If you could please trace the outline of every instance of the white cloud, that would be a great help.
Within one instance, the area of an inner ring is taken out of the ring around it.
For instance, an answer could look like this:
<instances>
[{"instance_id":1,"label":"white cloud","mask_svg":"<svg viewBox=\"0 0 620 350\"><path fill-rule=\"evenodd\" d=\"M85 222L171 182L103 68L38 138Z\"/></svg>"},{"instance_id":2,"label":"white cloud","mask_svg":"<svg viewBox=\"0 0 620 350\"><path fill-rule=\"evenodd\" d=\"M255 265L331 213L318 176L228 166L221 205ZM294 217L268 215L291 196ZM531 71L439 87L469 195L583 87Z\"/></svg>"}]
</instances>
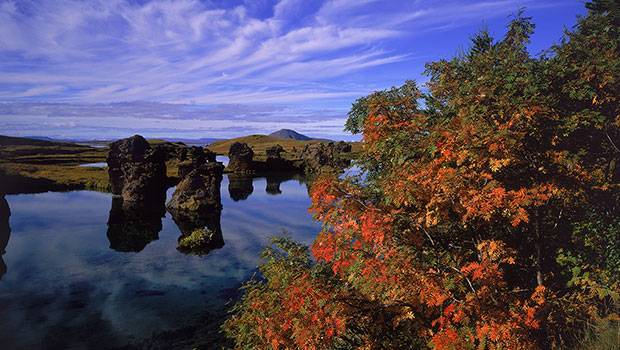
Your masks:
<instances>
[{"instance_id":1,"label":"white cloud","mask_svg":"<svg viewBox=\"0 0 620 350\"><path fill-rule=\"evenodd\" d=\"M423 70L422 57L430 57L416 41L451 28L479 24L482 18L502 18L518 9L515 0L447 1L357 0L249 0L234 3L197 0L75 0L53 1L27 0L0 0L0 101L47 101L71 103L46 109L61 110L75 118L83 118L84 112L98 114L95 104L123 101L158 101L182 104L218 105L223 104L275 105L318 110L327 106L343 113L357 97L388 86L377 84L397 84ZM555 0L542 3L531 0L521 0L519 5L533 8L565 5L565 1ZM393 73L389 68L410 66L394 77L378 82L384 72ZM92 106L77 114L74 103ZM7 124L10 116L2 114L0 123ZM289 118L301 118L299 113L292 113ZM246 120L259 117L248 113ZM82 121L77 121L75 128L79 129Z\"/></svg>"},{"instance_id":2,"label":"white cloud","mask_svg":"<svg viewBox=\"0 0 620 350\"><path fill-rule=\"evenodd\" d=\"M260 105L222 104L211 107L201 107L189 104L177 104L150 102L134 102L82 104L25 102L0 103L0 125L3 130L13 130L12 134L18 136L37 135L55 137L65 137L69 128L85 137L96 138L115 138L129 136L138 133L151 137L172 136L189 138L212 137L234 137L258 133L267 134L282 128L289 128L317 137L331 137L340 139L346 136L341 130L346 118L345 112L338 110L309 110Z\"/></svg>"},{"instance_id":3,"label":"white cloud","mask_svg":"<svg viewBox=\"0 0 620 350\"><path fill-rule=\"evenodd\" d=\"M267 86L272 90L288 86L287 80L303 79L317 83L328 78L340 77L373 66L390 64L408 58L412 53L395 52L384 45L386 41L395 40L431 24L442 24L505 14L517 5L511 0L463 3L459 2L348 0L316 1L282 0L274 4L269 17L256 16L257 9L248 3L228 8L197 0L155 0L143 2L132 2L120 0L50 1L21 0L3 2L0 7L0 53L5 59L0 64L0 84L4 84L4 91L0 95L3 100L38 97L50 99L50 93L60 100L76 102L94 102L133 99L176 101L189 99L212 100L221 95L221 90L248 90L259 96L262 87ZM317 70L318 65L342 68L342 62L349 62L345 69L335 69L312 76L307 69ZM325 97L331 91L304 92L298 98ZM332 96L349 96L353 91L335 91ZM283 102L291 100L291 94L282 92ZM63 89L52 90L49 85L67 87ZM273 101L274 94L270 92L266 97ZM285 71L289 76L277 76ZM331 83L335 88L343 84Z\"/></svg>"}]
</instances>

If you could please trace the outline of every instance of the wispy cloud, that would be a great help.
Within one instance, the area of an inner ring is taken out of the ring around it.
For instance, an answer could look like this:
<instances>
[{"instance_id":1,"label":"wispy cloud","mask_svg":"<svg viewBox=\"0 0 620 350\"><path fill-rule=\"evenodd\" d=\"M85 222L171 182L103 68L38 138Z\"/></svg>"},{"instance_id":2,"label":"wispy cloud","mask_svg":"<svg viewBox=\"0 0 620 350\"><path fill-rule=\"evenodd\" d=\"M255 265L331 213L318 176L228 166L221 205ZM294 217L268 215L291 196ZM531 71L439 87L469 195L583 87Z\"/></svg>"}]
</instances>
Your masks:
<instances>
[{"instance_id":1,"label":"wispy cloud","mask_svg":"<svg viewBox=\"0 0 620 350\"><path fill-rule=\"evenodd\" d=\"M9 129L19 136L45 135L63 138L77 134L87 138L111 138L132 135L138 133L151 137L171 136L192 138L211 137L235 137L245 134L270 133L281 128L289 128L317 137L329 137L340 138L342 127L346 118L345 113L339 110L294 109L267 105L254 106L237 104L222 104L211 107L206 107L189 104L178 104L151 102L129 102L86 104L31 102L0 102L0 129L5 130ZM59 129L50 133L50 127Z\"/></svg>"},{"instance_id":2,"label":"wispy cloud","mask_svg":"<svg viewBox=\"0 0 620 350\"><path fill-rule=\"evenodd\" d=\"M180 104L182 110L188 104L206 105L235 104L282 106L310 109L337 108L341 113L356 98L388 84L395 84L422 72L424 61L435 58L433 35L457 28L471 32L482 19L504 18L520 6L536 8L544 5L534 0L431 1L373 0L241 0L237 1L165 0L130 1L126 0L76 0L54 1L24 0L0 0L0 101L49 101L65 103L50 109L61 108L70 115L80 103L81 116L99 114L97 104L124 101L155 101ZM565 6L565 0L551 0L544 3L548 8Z\"/></svg>"},{"instance_id":3,"label":"wispy cloud","mask_svg":"<svg viewBox=\"0 0 620 350\"><path fill-rule=\"evenodd\" d=\"M223 91L240 90L261 94L266 85L269 89L264 93L272 103L275 96L281 95L284 102L306 100L315 96L322 98L333 93L336 98L347 94L341 89L332 89L316 93L298 89L296 96L290 93L274 94L274 90L287 89L291 81L305 80L317 82L336 77L340 77L365 69L405 60L415 52L396 52L386 44L391 40L402 39L432 24L474 20L504 13L517 7L515 1L492 1L467 3L449 1L439 4L429 1L332 0L323 2L292 0L262 2L271 15L263 18L252 12L252 7L243 4L233 7L220 6L197 0L156 0L144 2L132 2L119 0L63 1L8 0L1 3L0 10L0 68L3 91L0 98L7 100L26 98L58 99L73 102L92 102L130 100L182 101L192 99L199 103L209 103ZM238 102L244 101L240 94Z\"/></svg>"}]
</instances>

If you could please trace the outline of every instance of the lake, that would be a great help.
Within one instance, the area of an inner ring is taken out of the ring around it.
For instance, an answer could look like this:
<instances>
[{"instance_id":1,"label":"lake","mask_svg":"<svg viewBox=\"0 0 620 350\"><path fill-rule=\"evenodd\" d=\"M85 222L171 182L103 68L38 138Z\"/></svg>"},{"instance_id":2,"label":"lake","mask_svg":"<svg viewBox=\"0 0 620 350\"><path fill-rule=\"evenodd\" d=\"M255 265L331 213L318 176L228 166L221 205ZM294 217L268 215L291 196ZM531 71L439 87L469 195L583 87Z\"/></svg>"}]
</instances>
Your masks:
<instances>
[{"instance_id":1,"label":"lake","mask_svg":"<svg viewBox=\"0 0 620 350\"><path fill-rule=\"evenodd\" d=\"M216 334L226 308L225 303L238 293L237 288L255 272L259 253L268 236L286 231L296 240L310 244L321 228L320 223L313 221L307 209L310 204L306 182L298 177L283 175L274 177L242 178L231 176L232 185L229 192L229 176L225 175L221 185L222 209L220 220L224 245L204 256L186 255L176 250L180 231L168 213L151 227L156 228L138 244L133 243L121 249L108 229L112 199L112 194L88 191L9 195L5 197L12 213L10 220L11 233L3 259L7 269L0 282L0 349L98 349L115 348L137 343L166 331L194 329L196 324L208 325L206 333ZM169 199L173 188L166 192Z\"/></svg>"}]
</instances>

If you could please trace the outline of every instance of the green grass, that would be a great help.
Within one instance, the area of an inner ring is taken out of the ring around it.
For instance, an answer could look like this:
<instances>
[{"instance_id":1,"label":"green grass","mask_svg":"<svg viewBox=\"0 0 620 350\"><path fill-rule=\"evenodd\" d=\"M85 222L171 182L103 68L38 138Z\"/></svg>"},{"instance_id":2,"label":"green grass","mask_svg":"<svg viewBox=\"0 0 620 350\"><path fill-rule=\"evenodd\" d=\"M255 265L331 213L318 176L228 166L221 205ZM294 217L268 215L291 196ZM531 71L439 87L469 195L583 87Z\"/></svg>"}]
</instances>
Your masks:
<instances>
[{"instance_id":1,"label":"green grass","mask_svg":"<svg viewBox=\"0 0 620 350\"><path fill-rule=\"evenodd\" d=\"M10 176L27 189L29 183L41 184L42 179L48 180L58 186L74 189L87 189L107 192L111 191L108 175L107 168L93 167L78 167L79 164L105 162L109 151L109 147L93 147L62 142L47 141L24 138L0 136L0 170ZM177 161L174 159L167 162L167 176L172 177L177 177ZM152 144L166 144L164 140L148 140Z\"/></svg>"},{"instance_id":2,"label":"green grass","mask_svg":"<svg viewBox=\"0 0 620 350\"><path fill-rule=\"evenodd\" d=\"M616 320L601 322L586 331L584 336L577 349L575 350L620 350L620 321Z\"/></svg>"},{"instance_id":3,"label":"green grass","mask_svg":"<svg viewBox=\"0 0 620 350\"><path fill-rule=\"evenodd\" d=\"M0 169L8 175L23 177L26 182L28 178L35 179L45 179L50 180L59 185L63 185L70 188L82 188L107 192L111 191L108 177L107 168L89 167L78 167L74 165L34 164L4 162L0 164Z\"/></svg>"},{"instance_id":4,"label":"green grass","mask_svg":"<svg viewBox=\"0 0 620 350\"><path fill-rule=\"evenodd\" d=\"M254 159L258 161L264 161L266 158L266 149L273 146L278 145L282 146L286 153L281 155L285 158L293 158L292 152L294 146L299 151L303 149L307 144L326 142L317 140L309 141L305 141L280 138L264 135L251 135L249 136L241 137L225 140L218 140L207 146L207 148L221 155L228 155L230 147L234 142L246 143L254 151L255 155ZM352 153L347 155L347 158L355 158L362 150L362 146L360 142L350 142L352 149Z\"/></svg>"},{"instance_id":5,"label":"green grass","mask_svg":"<svg viewBox=\"0 0 620 350\"><path fill-rule=\"evenodd\" d=\"M179 240L177 249L181 252L185 254L195 254L200 256L208 254L212 249L210 246L213 236L213 232L209 230L204 228L200 228L195 230L188 236L183 237Z\"/></svg>"},{"instance_id":6,"label":"green grass","mask_svg":"<svg viewBox=\"0 0 620 350\"><path fill-rule=\"evenodd\" d=\"M252 135L248 136L224 140L218 140L207 146L208 149L222 155L228 155L229 150L231 145L236 142L246 143L252 148L255 153L261 154L265 154L267 148L274 146L278 144L283 147L286 152L291 152L293 147L294 147L300 150L307 144L321 142L319 141L304 141L280 138L264 135Z\"/></svg>"},{"instance_id":7,"label":"green grass","mask_svg":"<svg viewBox=\"0 0 620 350\"><path fill-rule=\"evenodd\" d=\"M108 147L93 147L62 142L56 142L24 138L0 136L0 170L14 178L22 178L17 182L27 187L29 182L33 181L40 184L43 178L63 187L75 189L89 189L107 192L111 190L108 177L107 168L89 167L77 167L78 164L105 162L109 149ZM300 151L306 144L322 142L323 141L303 141L279 138L263 135L252 135L228 140L219 140L207 147L216 153L227 155L230 147L234 142L244 142L253 148L256 155L254 159L258 161L264 161L266 157L266 149L277 144L281 145L288 153L283 153L283 157L292 158L291 152L293 147ZM166 163L168 177L175 178L178 173L178 162L175 158ZM167 141L154 139L148 141L153 145L167 145ZM362 146L358 143L351 143L353 147L353 152L359 151Z\"/></svg>"}]
</instances>

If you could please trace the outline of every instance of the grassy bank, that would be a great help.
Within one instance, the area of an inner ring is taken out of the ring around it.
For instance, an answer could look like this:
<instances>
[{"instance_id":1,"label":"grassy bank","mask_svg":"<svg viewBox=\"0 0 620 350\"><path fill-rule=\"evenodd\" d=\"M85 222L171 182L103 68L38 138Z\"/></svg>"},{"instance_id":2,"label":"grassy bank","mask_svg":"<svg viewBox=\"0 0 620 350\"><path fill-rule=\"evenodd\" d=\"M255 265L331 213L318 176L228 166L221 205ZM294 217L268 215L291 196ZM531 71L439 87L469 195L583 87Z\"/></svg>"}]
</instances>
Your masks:
<instances>
[{"instance_id":1,"label":"grassy bank","mask_svg":"<svg viewBox=\"0 0 620 350\"><path fill-rule=\"evenodd\" d=\"M98 148L64 142L58 142L24 138L0 136L0 171L3 178L2 191L8 193L38 192L52 190L88 189L103 191L110 191L107 170L99 167L78 167L79 164L105 162L109 148Z\"/></svg>"},{"instance_id":2,"label":"grassy bank","mask_svg":"<svg viewBox=\"0 0 620 350\"><path fill-rule=\"evenodd\" d=\"M305 141L290 139L279 138L265 135L251 135L249 136L241 137L224 140L218 140L207 146L211 150L222 155L227 155L231 145L236 142L239 142L248 144L258 156L265 155L266 149L273 146L278 145L282 146L287 153L291 153L294 148L301 151L307 144L320 143L325 141L314 140L310 141ZM352 148L352 153L359 153L361 150L361 144L358 142L351 142Z\"/></svg>"}]
</instances>

